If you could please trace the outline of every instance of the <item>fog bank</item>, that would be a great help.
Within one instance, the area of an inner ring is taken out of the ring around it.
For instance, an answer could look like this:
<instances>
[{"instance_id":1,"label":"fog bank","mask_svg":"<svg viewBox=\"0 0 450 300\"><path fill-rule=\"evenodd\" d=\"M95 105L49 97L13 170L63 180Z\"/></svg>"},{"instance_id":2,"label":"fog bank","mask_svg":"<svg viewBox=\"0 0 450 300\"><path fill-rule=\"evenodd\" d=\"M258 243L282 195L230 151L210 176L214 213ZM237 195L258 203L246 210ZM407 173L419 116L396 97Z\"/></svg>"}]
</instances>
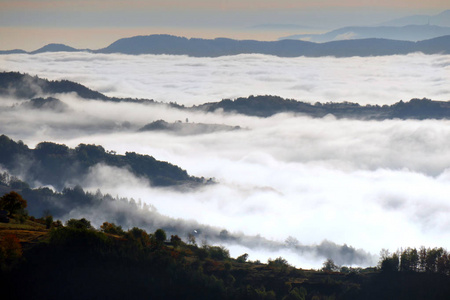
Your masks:
<instances>
[{"instance_id":1,"label":"fog bank","mask_svg":"<svg viewBox=\"0 0 450 300\"><path fill-rule=\"evenodd\" d=\"M309 102L348 101L363 104L392 104L398 101L425 97L437 100L449 100L448 74L450 70L450 55L429 55L417 54L376 57L365 57L337 58L332 57L310 58L303 57L291 58L282 58L257 54L230 56L214 58L196 58L184 56L99 54L58 52L33 55L14 54L0 56L0 70L25 72L53 80L68 79L85 85L109 96L147 98L167 102L175 102L188 105L216 101L224 99L268 94Z\"/></svg>"}]
</instances>

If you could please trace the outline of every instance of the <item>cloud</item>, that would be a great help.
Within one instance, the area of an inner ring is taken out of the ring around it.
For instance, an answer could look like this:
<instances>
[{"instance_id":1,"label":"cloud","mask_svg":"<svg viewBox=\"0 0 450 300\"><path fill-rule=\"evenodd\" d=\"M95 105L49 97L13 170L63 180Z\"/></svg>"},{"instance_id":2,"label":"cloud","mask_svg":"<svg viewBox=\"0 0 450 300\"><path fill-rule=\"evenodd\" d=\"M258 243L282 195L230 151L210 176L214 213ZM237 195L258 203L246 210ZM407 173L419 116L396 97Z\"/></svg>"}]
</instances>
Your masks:
<instances>
[{"instance_id":1,"label":"cloud","mask_svg":"<svg viewBox=\"0 0 450 300\"><path fill-rule=\"evenodd\" d=\"M382 248L396 249L409 246L450 247L450 208L447 197L450 191L450 120L389 120L380 122L336 119L331 116L321 119L285 114L262 118L176 110L162 106L145 106L128 103L119 104L82 100L73 95L56 95L70 108L64 115L50 111L29 110L24 107L11 107L12 99L0 100L0 126L2 133L33 146L44 140L62 143L74 147L81 143L95 143L122 154L129 151L152 155L157 159L174 163L196 176L215 177L219 183L199 190L180 193L169 189L155 189L123 170L98 165L82 183L85 188L138 199L157 208L159 214L178 220L180 224L205 224L215 235L225 228L239 243L208 237L212 242L226 244L235 256L248 252L251 260L282 256L298 266L320 267L324 257L331 256L339 263L365 264ZM56 53L36 56L1 56L2 68L31 72L50 79L66 78L78 81L92 88L119 96L144 97L183 103L196 103L252 94L279 94L299 99L356 101L362 103L390 103L415 97L448 98L448 94L433 94L438 90L444 90L449 58L445 56L410 55L406 56L338 59L330 58L304 58L288 59L256 55L205 59L182 57L105 55ZM142 126L160 119L170 122L187 119L191 122L240 126L247 130L225 131L189 136L175 135L163 132L137 132ZM73 211L71 217L90 213L94 217L102 214L102 209L93 211ZM298 240L300 244L287 247L285 240L290 236ZM298 84L309 87L292 92L291 87Z\"/></svg>"},{"instance_id":2,"label":"cloud","mask_svg":"<svg viewBox=\"0 0 450 300\"><path fill-rule=\"evenodd\" d=\"M449 100L450 92L447 86L450 56L413 54L404 56L398 56L338 58L327 57L315 58L284 58L262 55L243 55L214 58L195 58L183 56L153 55L143 55L135 56L111 54L69 53L44 53L37 55L0 55L1 70L25 72L54 80L59 79L67 79L79 82L110 96L148 98L159 101L195 104L250 95L269 94L311 102L344 101L357 102L361 104L391 104L401 100L426 97L438 100Z\"/></svg>"}]
</instances>

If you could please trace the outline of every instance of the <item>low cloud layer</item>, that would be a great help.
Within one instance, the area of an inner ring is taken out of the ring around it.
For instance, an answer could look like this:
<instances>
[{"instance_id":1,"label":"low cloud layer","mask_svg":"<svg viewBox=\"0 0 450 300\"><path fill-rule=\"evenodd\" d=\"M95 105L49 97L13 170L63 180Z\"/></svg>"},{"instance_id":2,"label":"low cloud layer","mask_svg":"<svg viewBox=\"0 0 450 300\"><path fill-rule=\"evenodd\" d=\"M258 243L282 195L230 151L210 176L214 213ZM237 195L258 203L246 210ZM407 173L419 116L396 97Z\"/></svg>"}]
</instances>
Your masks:
<instances>
[{"instance_id":1,"label":"low cloud layer","mask_svg":"<svg viewBox=\"0 0 450 300\"><path fill-rule=\"evenodd\" d=\"M399 247L427 245L449 247L450 207L446 197L449 193L450 137L449 121L428 120L424 121L402 120L375 121L337 120L332 117L319 119L283 114L264 119L246 116L192 113L159 107L109 103L80 100L71 95L58 95L70 108L63 116L50 111L29 110L24 107L1 109L0 122L3 133L33 146L43 140L64 143L72 147L82 143L100 144L121 154L130 151L152 155L156 158L176 164L196 176L214 177L220 183L199 190L181 193L167 189L150 188L147 182L133 177L125 170L112 170L104 165L93 168L89 176L78 182L92 192L98 188L113 195L132 197L154 206L163 215L182 220L194 220L200 224L226 229L236 235L259 236L273 242L274 247L253 247L242 241L235 243L217 242L230 247L233 256L248 252L252 259L264 260L284 255L291 263L305 267L319 267L326 253L322 249L319 255L314 245L321 245L325 239L339 247L344 244L375 254L382 248L395 250ZM180 136L162 132L137 132L142 125L162 118L170 122L187 118L192 121L242 126L245 130L219 132L189 136ZM306 248L286 248L281 246L290 235ZM364 260L336 259L340 262L370 265ZM73 211L74 216L87 213ZM101 213L93 210L92 216Z\"/></svg>"},{"instance_id":2,"label":"low cloud layer","mask_svg":"<svg viewBox=\"0 0 450 300\"><path fill-rule=\"evenodd\" d=\"M76 81L110 96L147 98L167 102L177 102L181 104L197 104L229 98L268 94L310 102L345 101L357 102L361 104L391 104L401 100L426 97L438 100L449 100L448 74L450 66L450 56L414 54L402 56L335 58L331 57L311 58L284 58L262 55L243 55L214 58L195 58L183 56L153 55L142 55L136 56L111 54L69 53L60 52L35 55L0 55L0 70L25 72L54 80L66 79Z\"/></svg>"},{"instance_id":3,"label":"low cloud layer","mask_svg":"<svg viewBox=\"0 0 450 300\"><path fill-rule=\"evenodd\" d=\"M247 252L253 260L285 256L291 263L304 267L320 267L323 258L332 253L338 263L369 265L367 258L385 248L394 249L411 246L441 246L450 248L450 208L447 197L450 192L450 120L392 120L380 121L337 120L331 116L320 119L283 114L264 119L252 117L181 111L160 106L145 106L127 103L119 104L82 100L72 95L56 95L68 108L64 115L50 110L43 111L12 105L20 100L0 99L0 132L16 140L21 139L32 147L42 141L53 141L73 147L81 143L100 144L121 154L134 151L176 164L195 176L214 177L219 183L196 191L184 192L151 188L148 183L132 176L124 170L112 170L105 166L97 166L81 184L92 192L98 188L113 195L132 197L154 206L161 215L227 230L235 237L259 236L268 243L265 247L254 247L243 241L236 243L219 242L228 246L234 256ZM110 95L153 98L157 100L197 103L250 94L276 94L301 100L352 101L363 103L392 103L402 99L425 96L445 100L449 94L444 85L450 63L449 56L425 56L419 54L395 57L336 59L332 58L308 59L304 58L286 59L254 55L205 59L183 57L74 54L59 53L33 56L1 56L2 68L28 72L52 79L68 78ZM137 132L143 125L162 119L168 122L184 121L187 117L190 122L239 126L245 130L227 131L184 136L161 132ZM344 243L354 248L352 259L346 258ZM285 247L287 237L300 241L298 246ZM292 95L287 87L299 84L303 86ZM81 216L83 212L74 211L72 216ZM101 211L92 211L92 218ZM359 254L366 259L356 260Z\"/></svg>"}]
</instances>

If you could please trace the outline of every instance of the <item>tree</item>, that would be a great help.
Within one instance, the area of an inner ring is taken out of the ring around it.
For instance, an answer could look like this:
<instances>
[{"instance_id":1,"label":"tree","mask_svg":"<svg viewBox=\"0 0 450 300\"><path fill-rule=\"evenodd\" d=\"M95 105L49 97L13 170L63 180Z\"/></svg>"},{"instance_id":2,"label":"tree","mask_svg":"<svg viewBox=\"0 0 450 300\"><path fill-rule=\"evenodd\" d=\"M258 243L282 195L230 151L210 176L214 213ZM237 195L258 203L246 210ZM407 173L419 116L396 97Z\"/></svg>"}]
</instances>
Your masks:
<instances>
[{"instance_id":1,"label":"tree","mask_svg":"<svg viewBox=\"0 0 450 300\"><path fill-rule=\"evenodd\" d=\"M222 261L230 258L229 250L227 249L223 246L211 246L209 247L208 248L209 254L212 259Z\"/></svg>"},{"instance_id":2,"label":"tree","mask_svg":"<svg viewBox=\"0 0 450 300\"><path fill-rule=\"evenodd\" d=\"M340 269L339 266L336 265L332 259L328 258L323 264L323 266L322 271L333 272L338 271Z\"/></svg>"},{"instance_id":3,"label":"tree","mask_svg":"<svg viewBox=\"0 0 450 300\"><path fill-rule=\"evenodd\" d=\"M157 229L154 234L154 240L155 240L157 245L162 245L166 240L166 234L164 230L162 229Z\"/></svg>"},{"instance_id":4,"label":"tree","mask_svg":"<svg viewBox=\"0 0 450 300\"><path fill-rule=\"evenodd\" d=\"M188 240L189 244L194 245L196 245L196 240L195 236L191 233L189 233L188 236Z\"/></svg>"},{"instance_id":5,"label":"tree","mask_svg":"<svg viewBox=\"0 0 450 300\"><path fill-rule=\"evenodd\" d=\"M177 235L171 235L171 239L170 240L172 244L175 247L173 248L177 248L181 245L182 241L181 238Z\"/></svg>"},{"instance_id":6,"label":"tree","mask_svg":"<svg viewBox=\"0 0 450 300\"><path fill-rule=\"evenodd\" d=\"M399 269L399 257L397 253L394 253L391 257L387 257L381 260L381 271L384 272L397 272Z\"/></svg>"},{"instance_id":7,"label":"tree","mask_svg":"<svg viewBox=\"0 0 450 300\"><path fill-rule=\"evenodd\" d=\"M126 236L129 240L133 241L135 245L142 249L147 248L150 244L150 238L146 231L137 227L133 227L133 228L129 230L126 234Z\"/></svg>"},{"instance_id":8,"label":"tree","mask_svg":"<svg viewBox=\"0 0 450 300\"><path fill-rule=\"evenodd\" d=\"M27 200L23 199L21 195L16 192L12 191L12 192L6 194L0 198L0 208L9 211L9 216L16 213L18 211L27 207Z\"/></svg>"},{"instance_id":9,"label":"tree","mask_svg":"<svg viewBox=\"0 0 450 300\"><path fill-rule=\"evenodd\" d=\"M268 266L272 268L281 272L286 272L290 266L287 260L280 256L274 260L270 259L268 261Z\"/></svg>"},{"instance_id":10,"label":"tree","mask_svg":"<svg viewBox=\"0 0 450 300\"><path fill-rule=\"evenodd\" d=\"M53 216L51 215L47 215L45 218L46 229L50 229L53 223Z\"/></svg>"},{"instance_id":11,"label":"tree","mask_svg":"<svg viewBox=\"0 0 450 300\"><path fill-rule=\"evenodd\" d=\"M249 255L246 253L244 253L244 254L236 258L236 261L240 263L245 263L247 260Z\"/></svg>"},{"instance_id":12,"label":"tree","mask_svg":"<svg viewBox=\"0 0 450 300\"><path fill-rule=\"evenodd\" d=\"M71 228L80 229L90 229L92 228L91 225L90 221L89 221L84 218L78 220L76 219L71 219L66 222L66 226Z\"/></svg>"},{"instance_id":13,"label":"tree","mask_svg":"<svg viewBox=\"0 0 450 300\"><path fill-rule=\"evenodd\" d=\"M100 227L101 231L102 231L109 234L120 235L124 235L125 233L122 228L122 227L115 224L114 223L104 222Z\"/></svg>"}]
</instances>

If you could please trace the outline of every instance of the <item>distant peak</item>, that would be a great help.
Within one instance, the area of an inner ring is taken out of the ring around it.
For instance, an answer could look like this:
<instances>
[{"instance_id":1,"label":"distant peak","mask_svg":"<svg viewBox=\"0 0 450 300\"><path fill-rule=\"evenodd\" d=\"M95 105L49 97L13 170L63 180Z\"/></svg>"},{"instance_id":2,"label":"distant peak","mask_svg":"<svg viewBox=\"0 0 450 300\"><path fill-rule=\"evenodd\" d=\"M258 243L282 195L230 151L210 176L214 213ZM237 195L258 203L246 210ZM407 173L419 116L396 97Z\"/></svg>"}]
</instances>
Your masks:
<instances>
[{"instance_id":1,"label":"distant peak","mask_svg":"<svg viewBox=\"0 0 450 300\"><path fill-rule=\"evenodd\" d=\"M63 44L56 43L52 43L47 45L46 45L30 53L32 53L33 54L47 52L60 52L65 51L63 52L68 52L81 51L79 50L74 48Z\"/></svg>"}]
</instances>

